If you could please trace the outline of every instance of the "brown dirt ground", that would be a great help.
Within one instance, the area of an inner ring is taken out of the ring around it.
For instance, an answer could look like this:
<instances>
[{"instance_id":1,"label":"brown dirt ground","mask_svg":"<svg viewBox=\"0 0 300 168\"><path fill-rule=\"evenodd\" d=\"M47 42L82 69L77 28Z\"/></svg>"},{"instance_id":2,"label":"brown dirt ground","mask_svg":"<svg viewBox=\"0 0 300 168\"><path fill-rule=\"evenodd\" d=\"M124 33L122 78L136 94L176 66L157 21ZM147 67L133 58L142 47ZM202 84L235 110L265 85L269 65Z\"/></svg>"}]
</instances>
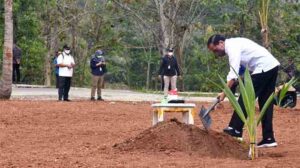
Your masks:
<instances>
[{"instance_id":1,"label":"brown dirt ground","mask_svg":"<svg viewBox=\"0 0 300 168\"><path fill-rule=\"evenodd\" d=\"M194 127L168 120L175 118L181 120L181 114L166 114L167 122L151 127L152 119L151 102L101 102L79 101L68 102L46 101L0 101L0 167L129 167L245 167L300 167L300 138L299 133L300 105L293 109L282 109L276 108L274 115L274 127L276 139L279 145L277 148L259 149L259 157L254 161L245 159L247 152L244 148L245 144L240 144L220 132L226 127L232 112L230 105L226 102L219 106L212 114L213 122L212 131L208 134L202 130L201 121L196 117ZM205 103L197 102L197 111ZM259 126L258 135L259 141L261 137ZM245 133L244 139L248 138Z\"/></svg>"}]
</instances>

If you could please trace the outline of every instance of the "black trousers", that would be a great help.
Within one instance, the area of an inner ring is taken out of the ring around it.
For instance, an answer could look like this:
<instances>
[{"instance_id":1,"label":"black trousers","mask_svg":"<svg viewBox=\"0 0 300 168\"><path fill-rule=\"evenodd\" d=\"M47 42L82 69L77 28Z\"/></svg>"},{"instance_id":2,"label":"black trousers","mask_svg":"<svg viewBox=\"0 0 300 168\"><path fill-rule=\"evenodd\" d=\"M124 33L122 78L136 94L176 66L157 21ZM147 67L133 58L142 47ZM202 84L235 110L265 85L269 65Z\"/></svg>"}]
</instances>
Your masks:
<instances>
[{"instance_id":1,"label":"black trousers","mask_svg":"<svg viewBox=\"0 0 300 168\"><path fill-rule=\"evenodd\" d=\"M59 88L59 75L57 74L55 74L56 78L56 88Z\"/></svg>"},{"instance_id":2,"label":"black trousers","mask_svg":"<svg viewBox=\"0 0 300 168\"><path fill-rule=\"evenodd\" d=\"M63 100L61 99L67 100L69 96L69 92L71 85L71 77L65 77L59 76L59 88L58 90L59 100Z\"/></svg>"},{"instance_id":3,"label":"black trousers","mask_svg":"<svg viewBox=\"0 0 300 168\"><path fill-rule=\"evenodd\" d=\"M268 71L258 74L251 75L255 92L256 98L258 98L258 102L260 110L261 110L269 97L274 91L275 89L276 81L278 73L278 67L276 67ZM262 119L262 131L263 139L272 138L274 138L273 125L272 120L273 122L273 109L274 103L273 101L267 109ZM237 114L238 113L234 112L230 121L229 126L241 132L243 128L244 124ZM246 115L244 104L243 103L241 95L238 100L239 103L245 115Z\"/></svg>"},{"instance_id":4,"label":"black trousers","mask_svg":"<svg viewBox=\"0 0 300 168\"><path fill-rule=\"evenodd\" d=\"M20 64L13 64L13 78L12 76L13 82L20 82Z\"/></svg>"}]
</instances>

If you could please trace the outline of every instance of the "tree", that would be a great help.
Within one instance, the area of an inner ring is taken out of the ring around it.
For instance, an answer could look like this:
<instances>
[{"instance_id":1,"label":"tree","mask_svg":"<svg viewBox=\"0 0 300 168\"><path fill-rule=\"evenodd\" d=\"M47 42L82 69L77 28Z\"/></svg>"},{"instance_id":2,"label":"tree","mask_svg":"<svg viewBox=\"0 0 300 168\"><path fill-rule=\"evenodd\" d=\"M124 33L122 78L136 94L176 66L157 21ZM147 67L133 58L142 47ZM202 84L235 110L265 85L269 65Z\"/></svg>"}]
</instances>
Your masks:
<instances>
[{"instance_id":1,"label":"tree","mask_svg":"<svg viewBox=\"0 0 300 168\"><path fill-rule=\"evenodd\" d=\"M121 8L126 12L125 16L134 18L133 20L144 27L145 31L150 31L153 35L159 51L160 51L160 55L165 55L165 48L175 48L175 54L181 71L185 69L184 57L183 53L188 41L192 32L196 30L198 26L206 15L206 8L210 1L180 0L167 1L165 0L141 1L135 1L113 0L117 7ZM184 83L182 83L181 90L184 90Z\"/></svg>"},{"instance_id":2,"label":"tree","mask_svg":"<svg viewBox=\"0 0 300 168\"><path fill-rule=\"evenodd\" d=\"M13 43L13 27L12 12L13 0L5 0L5 5L4 3L5 11L5 26L4 43L3 62L2 79L1 77L0 86L0 99L9 99L11 95L12 89L12 59L13 55L12 51Z\"/></svg>"},{"instance_id":3,"label":"tree","mask_svg":"<svg viewBox=\"0 0 300 168\"><path fill-rule=\"evenodd\" d=\"M270 0L262 0L260 3L259 15L261 27L261 30L263 42L263 46L268 49L270 49L269 46L269 35L268 24L268 20L269 8Z\"/></svg>"}]
</instances>

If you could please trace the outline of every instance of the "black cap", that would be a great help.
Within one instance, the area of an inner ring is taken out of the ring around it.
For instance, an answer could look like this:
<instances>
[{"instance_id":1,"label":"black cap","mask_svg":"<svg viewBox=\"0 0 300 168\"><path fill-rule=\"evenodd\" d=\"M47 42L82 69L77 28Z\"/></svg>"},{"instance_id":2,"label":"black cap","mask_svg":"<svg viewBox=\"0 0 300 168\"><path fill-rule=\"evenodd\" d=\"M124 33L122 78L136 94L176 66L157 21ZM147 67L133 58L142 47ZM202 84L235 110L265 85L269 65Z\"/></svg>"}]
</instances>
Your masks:
<instances>
[{"instance_id":1,"label":"black cap","mask_svg":"<svg viewBox=\"0 0 300 168\"><path fill-rule=\"evenodd\" d=\"M66 43L63 47L63 49L70 50L70 48Z\"/></svg>"},{"instance_id":2,"label":"black cap","mask_svg":"<svg viewBox=\"0 0 300 168\"><path fill-rule=\"evenodd\" d=\"M168 48L167 51L169 52L173 52L173 49L172 48Z\"/></svg>"}]
</instances>

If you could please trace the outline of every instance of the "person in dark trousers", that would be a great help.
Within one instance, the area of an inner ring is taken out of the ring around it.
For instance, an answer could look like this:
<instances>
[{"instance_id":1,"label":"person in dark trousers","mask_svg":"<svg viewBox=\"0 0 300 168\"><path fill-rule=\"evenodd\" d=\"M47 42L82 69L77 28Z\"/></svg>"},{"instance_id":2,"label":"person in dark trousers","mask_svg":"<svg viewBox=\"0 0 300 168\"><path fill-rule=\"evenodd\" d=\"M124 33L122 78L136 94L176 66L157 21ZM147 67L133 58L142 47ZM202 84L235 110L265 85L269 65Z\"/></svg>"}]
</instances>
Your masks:
<instances>
[{"instance_id":1,"label":"person in dark trousers","mask_svg":"<svg viewBox=\"0 0 300 168\"><path fill-rule=\"evenodd\" d=\"M171 90L176 89L177 76L180 76L180 73L177 61L173 53L173 49L167 49L167 53L162 59L159 71L159 78L163 77L164 81L164 96L167 96L169 88L170 82L171 84Z\"/></svg>"},{"instance_id":2,"label":"person in dark trousers","mask_svg":"<svg viewBox=\"0 0 300 168\"><path fill-rule=\"evenodd\" d=\"M74 59L72 55L70 53L70 46L69 48L66 44L65 46L64 44L63 51L58 57L57 60L57 64L59 67L59 86L58 93L59 97L58 100L60 101L64 100L65 101L70 101L69 96L69 92L71 85L71 81L73 74L73 69L75 65Z\"/></svg>"},{"instance_id":3,"label":"person in dark trousers","mask_svg":"<svg viewBox=\"0 0 300 168\"><path fill-rule=\"evenodd\" d=\"M20 67L22 52L20 48L15 44L13 46L13 78L12 76L13 80L13 83L19 83L20 81Z\"/></svg>"},{"instance_id":4,"label":"person in dark trousers","mask_svg":"<svg viewBox=\"0 0 300 168\"><path fill-rule=\"evenodd\" d=\"M258 98L258 102L260 110L264 105L269 97L274 91L280 63L278 61L268 50L254 42L246 38L239 37L226 39L224 36L216 34L212 36L208 39L207 46L209 50L213 52L216 56L221 57L228 55L230 70L227 76L227 85L231 88L233 84L237 77L235 72L239 72L240 66L248 67L251 74L252 79L256 97ZM267 109L262 119L262 131L263 139L257 145L257 147L276 147L277 143L274 136L273 127L273 108L274 104L272 102ZM243 128L244 124L237 114L238 113L234 112L228 127L223 130L226 133L234 137L238 138L242 138ZM241 97L239 97L238 101L246 116L245 108ZM218 95L221 102L225 97L225 93L222 92Z\"/></svg>"},{"instance_id":5,"label":"person in dark trousers","mask_svg":"<svg viewBox=\"0 0 300 168\"><path fill-rule=\"evenodd\" d=\"M296 71L296 68L293 60L291 58L288 60L288 64L287 66L283 68L283 70L287 75L288 76L286 80L286 82L290 81L295 75Z\"/></svg>"},{"instance_id":6,"label":"person in dark trousers","mask_svg":"<svg viewBox=\"0 0 300 168\"><path fill-rule=\"evenodd\" d=\"M54 71L56 79L56 88L59 88L59 67L57 63L57 60L58 56L62 53L60 51L56 51L55 54L53 61L53 63L55 67L54 66Z\"/></svg>"},{"instance_id":7,"label":"person in dark trousers","mask_svg":"<svg viewBox=\"0 0 300 168\"><path fill-rule=\"evenodd\" d=\"M92 81L91 96L91 100L94 101L95 99L95 95L97 89L97 100L103 101L103 99L101 95L101 89L103 85L104 79L104 74L107 72L105 59L104 59L102 50L97 50L93 56L92 57L90 62L90 66L92 75Z\"/></svg>"}]
</instances>

